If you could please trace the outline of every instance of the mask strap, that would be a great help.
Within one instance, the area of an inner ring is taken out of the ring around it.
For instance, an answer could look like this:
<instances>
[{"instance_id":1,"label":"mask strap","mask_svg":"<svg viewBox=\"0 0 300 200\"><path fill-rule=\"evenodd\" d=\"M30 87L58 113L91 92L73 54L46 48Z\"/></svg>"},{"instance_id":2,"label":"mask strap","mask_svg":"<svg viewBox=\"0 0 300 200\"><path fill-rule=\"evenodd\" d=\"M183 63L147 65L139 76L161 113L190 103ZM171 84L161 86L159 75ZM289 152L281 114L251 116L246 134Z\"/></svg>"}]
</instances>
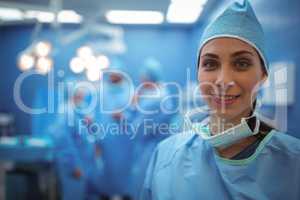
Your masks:
<instances>
[{"instance_id":1,"label":"mask strap","mask_svg":"<svg viewBox=\"0 0 300 200\"><path fill-rule=\"evenodd\" d=\"M191 117L195 115L201 113L206 114L209 112L209 108L206 106L201 106L203 107L196 108L187 112L185 115L184 120L188 127L193 130L197 132L198 132L193 125L193 123L191 119ZM246 123L246 124L249 128L251 130L248 124L247 120L253 117L255 117L256 118L255 127L253 131L253 135L257 134L259 132L260 126L260 121L258 118L257 111L255 110L253 110L251 115L248 117L243 118L241 119L241 123ZM203 126L208 125L210 117L207 117L199 123L201 124L199 125Z\"/></svg>"},{"instance_id":2,"label":"mask strap","mask_svg":"<svg viewBox=\"0 0 300 200\"><path fill-rule=\"evenodd\" d=\"M184 120L189 129L191 129L197 132L194 128L192 120L191 121L192 116L193 116L200 113L207 114L209 113L209 108L206 106L201 106L203 107L199 107L191 110L186 113L184 117ZM209 117L207 117L204 119L208 121ZM202 125L203 120L200 122Z\"/></svg>"},{"instance_id":3,"label":"mask strap","mask_svg":"<svg viewBox=\"0 0 300 200\"><path fill-rule=\"evenodd\" d=\"M256 111L253 111L252 115L248 117L243 118L241 119L241 123L246 123L250 130L252 129L250 128L248 123L247 120L253 118L251 117L255 117L256 120L255 125L253 132L253 135L257 134L259 132L260 126L260 121L258 117L257 118L257 114Z\"/></svg>"}]
</instances>

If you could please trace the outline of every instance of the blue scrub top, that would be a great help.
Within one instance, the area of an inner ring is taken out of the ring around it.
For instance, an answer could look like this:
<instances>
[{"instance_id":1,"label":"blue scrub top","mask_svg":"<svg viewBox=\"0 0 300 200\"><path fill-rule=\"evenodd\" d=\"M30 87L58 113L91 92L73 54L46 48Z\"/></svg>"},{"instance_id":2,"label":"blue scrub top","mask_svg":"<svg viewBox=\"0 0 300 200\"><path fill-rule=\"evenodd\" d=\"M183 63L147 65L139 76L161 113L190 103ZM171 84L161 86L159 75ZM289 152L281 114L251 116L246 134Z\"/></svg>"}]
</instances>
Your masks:
<instances>
[{"instance_id":1,"label":"blue scrub top","mask_svg":"<svg viewBox=\"0 0 300 200\"><path fill-rule=\"evenodd\" d=\"M225 200L235 199L278 200L284 199L295 200L300 200L300 141L284 133L272 130L263 140L259 145L254 154L245 159L237 160L233 160L221 158L210 144L205 141L198 135L192 132L187 132L173 136L160 143L152 157L147 173L143 189L141 193L140 199L146 200L150 199L161 200L180 200L184 199L193 200L197 200L201 199L210 200L220 199Z\"/></svg>"}]
</instances>

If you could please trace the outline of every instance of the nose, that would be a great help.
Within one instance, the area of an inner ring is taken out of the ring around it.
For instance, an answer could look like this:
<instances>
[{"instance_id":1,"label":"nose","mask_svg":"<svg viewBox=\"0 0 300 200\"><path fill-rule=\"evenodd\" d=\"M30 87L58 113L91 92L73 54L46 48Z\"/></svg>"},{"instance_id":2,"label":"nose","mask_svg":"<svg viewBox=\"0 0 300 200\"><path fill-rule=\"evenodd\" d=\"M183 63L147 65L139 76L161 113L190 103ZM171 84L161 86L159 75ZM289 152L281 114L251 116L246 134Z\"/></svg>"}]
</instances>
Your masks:
<instances>
[{"instance_id":1,"label":"nose","mask_svg":"<svg viewBox=\"0 0 300 200\"><path fill-rule=\"evenodd\" d=\"M216 79L215 83L219 90L225 92L231 87L234 86L235 83L233 77L233 72L229 69L225 67L222 67L222 68L219 72Z\"/></svg>"}]
</instances>

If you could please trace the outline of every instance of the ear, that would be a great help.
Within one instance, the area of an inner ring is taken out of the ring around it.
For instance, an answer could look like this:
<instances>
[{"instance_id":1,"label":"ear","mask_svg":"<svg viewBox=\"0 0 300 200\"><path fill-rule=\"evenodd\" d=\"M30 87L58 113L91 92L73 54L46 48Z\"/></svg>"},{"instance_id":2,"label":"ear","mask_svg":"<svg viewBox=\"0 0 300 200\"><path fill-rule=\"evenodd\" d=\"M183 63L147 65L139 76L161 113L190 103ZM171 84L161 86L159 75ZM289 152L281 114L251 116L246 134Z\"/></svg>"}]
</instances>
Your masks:
<instances>
[{"instance_id":1,"label":"ear","mask_svg":"<svg viewBox=\"0 0 300 200\"><path fill-rule=\"evenodd\" d=\"M263 72L262 78L261 78L260 82L260 86L262 86L265 82L267 80L268 76L266 72Z\"/></svg>"},{"instance_id":2,"label":"ear","mask_svg":"<svg viewBox=\"0 0 300 200\"><path fill-rule=\"evenodd\" d=\"M260 90L260 89L263 85L267 79L268 77L269 76L265 73L263 73L261 78L255 85L255 87L254 87L252 92L256 92Z\"/></svg>"}]
</instances>

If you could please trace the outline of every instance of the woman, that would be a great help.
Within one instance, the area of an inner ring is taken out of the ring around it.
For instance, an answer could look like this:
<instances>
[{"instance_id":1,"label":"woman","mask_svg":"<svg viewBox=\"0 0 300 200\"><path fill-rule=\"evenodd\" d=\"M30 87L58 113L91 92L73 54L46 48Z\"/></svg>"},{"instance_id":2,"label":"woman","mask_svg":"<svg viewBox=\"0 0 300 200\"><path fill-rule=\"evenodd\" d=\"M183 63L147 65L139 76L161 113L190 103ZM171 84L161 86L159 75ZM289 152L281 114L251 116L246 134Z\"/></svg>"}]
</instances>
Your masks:
<instances>
[{"instance_id":1,"label":"woman","mask_svg":"<svg viewBox=\"0 0 300 200\"><path fill-rule=\"evenodd\" d=\"M246 199L264 200L269 199L289 199L293 200L300 199L300 141L274 129L258 119L255 112L257 91L268 75L268 68L263 45L263 31L248 1L245 1L241 4L235 2L211 24L206 28L201 40L198 57L198 77L200 88L209 109L209 117L199 123L192 123L191 114L187 117L192 129L187 133L179 134L168 139L159 144L154 154L147 173L141 199L174 200L189 199L187 200Z\"/></svg>"}]
</instances>

